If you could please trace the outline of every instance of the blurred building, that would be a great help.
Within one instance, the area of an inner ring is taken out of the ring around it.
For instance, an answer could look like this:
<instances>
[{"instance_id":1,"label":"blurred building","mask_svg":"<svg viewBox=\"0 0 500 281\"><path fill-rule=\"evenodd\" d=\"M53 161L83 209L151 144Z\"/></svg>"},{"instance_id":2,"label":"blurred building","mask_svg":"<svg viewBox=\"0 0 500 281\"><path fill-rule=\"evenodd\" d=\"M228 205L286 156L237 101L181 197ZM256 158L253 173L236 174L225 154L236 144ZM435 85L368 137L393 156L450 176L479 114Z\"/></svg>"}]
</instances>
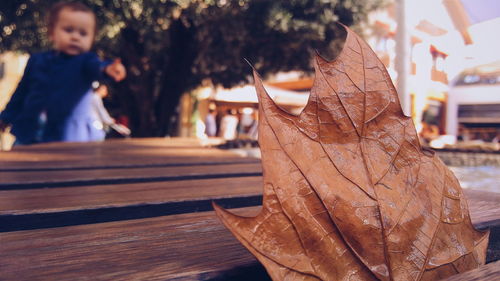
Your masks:
<instances>
[{"instance_id":1,"label":"blurred building","mask_svg":"<svg viewBox=\"0 0 500 281\"><path fill-rule=\"evenodd\" d=\"M482 140L486 141L499 140L500 136L500 60L495 62L470 68L465 70L456 77L450 86L447 110L447 133L458 136L462 140Z\"/></svg>"},{"instance_id":2,"label":"blurred building","mask_svg":"<svg viewBox=\"0 0 500 281\"><path fill-rule=\"evenodd\" d=\"M453 105L448 102L460 100L449 95L462 95L450 89L458 87L469 95L468 105L489 103L489 108L497 108L495 104L500 104L496 99L482 99L474 88L459 86L456 80L463 76L464 70L500 60L500 36L494 36L500 28L500 6L493 0L397 0L385 9L373 12L366 30L365 38L386 66L395 86L398 79L395 66L397 57L396 50L397 17L396 2L404 1L406 6L405 18L409 40L409 70L407 74L410 113L421 136L431 139L444 134L458 134L457 127L465 125L478 127L484 118L474 119L475 124L459 122L466 120L457 116L468 110L465 105ZM292 113L299 113L307 101L307 97L314 78L294 73L284 75L280 74L264 83L266 88L277 103L281 103L281 107ZM209 104L222 114L227 108L234 108L240 112L245 108L257 108L257 98L252 84L232 89L212 89L206 90L197 104L200 120L205 115ZM487 126L500 127L499 122L489 120ZM196 127L191 119L189 132ZM449 110L448 106L455 106L456 110ZM470 107L475 109L484 110L484 107ZM195 133L189 135L201 135Z\"/></svg>"},{"instance_id":3,"label":"blurred building","mask_svg":"<svg viewBox=\"0 0 500 281\"><path fill-rule=\"evenodd\" d=\"M404 17L410 42L410 69L408 75L408 91L410 96L411 114L418 130L422 135L429 134L429 138L435 137L439 134L449 134L456 135L459 124L458 116L459 112L456 108L450 111L448 108L450 100L464 102L463 98L458 98L451 95L463 95L464 91L469 95L466 103L473 104L483 104L487 103L500 105L499 100L494 98L485 99L472 87L461 87L460 94L450 89L457 86L456 80L467 76L461 74L466 69L472 69L480 65L500 60L500 37L495 35L500 27L500 6L497 0L418 0L399 0L386 9L372 13L370 25L369 43L387 67L393 81L398 79L395 64L397 58L396 49L396 38L398 17ZM406 5L406 12L402 15L397 13L396 5L402 2ZM487 126L500 127L498 120ZM476 125L482 120L475 118ZM491 93L498 96L500 93Z\"/></svg>"}]
</instances>

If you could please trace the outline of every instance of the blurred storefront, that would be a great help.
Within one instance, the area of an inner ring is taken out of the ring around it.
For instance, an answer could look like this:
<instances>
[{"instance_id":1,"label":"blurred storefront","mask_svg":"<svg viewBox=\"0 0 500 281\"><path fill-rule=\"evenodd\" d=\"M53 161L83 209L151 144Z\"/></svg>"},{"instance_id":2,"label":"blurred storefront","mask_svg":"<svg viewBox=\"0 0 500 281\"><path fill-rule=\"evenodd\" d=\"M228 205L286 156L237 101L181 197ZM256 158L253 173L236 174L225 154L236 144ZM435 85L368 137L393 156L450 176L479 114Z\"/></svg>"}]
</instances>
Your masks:
<instances>
[{"instance_id":1,"label":"blurred storefront","mask_svg":"<svg viewBox=\"0 0 500 281\"><path fill-rule=\"evenodd\" d=\"M498 141L500 137L500 60L493 63L482 65L464 70L453 82L450 89L447 111L447 131L451 134L456 135L462 140L466 141L479 139L490 142L494 140Z\"/></svg>"},{"instance_id":2,"label":"blurred storefront","mask_svg":"<svg viewBox=\"0 0 500 281\"><path fill-rule=\"evenodd\" d=\"M179 125L179 135L185 137L191 137L206 138L205 132L205 119L210 110L214 110L216 114L217 125L221 125L221 119L229 112L233 112L238 118L240 122L238 127L239 133L238 138L249 138L248 130L252 123L258 121L258 100L255 88L253 84L249 84L229 89L206 87L202 87L188 94L185 94L181 99ZM309 91L312 86L313 79L309 77L299 77L296 75L290 78L288 74L286 78L272 79L264 82L267 92L278 105L285 110L293 114L299 114L306 104L309 97Z\"/></svg>"}]
</instances>

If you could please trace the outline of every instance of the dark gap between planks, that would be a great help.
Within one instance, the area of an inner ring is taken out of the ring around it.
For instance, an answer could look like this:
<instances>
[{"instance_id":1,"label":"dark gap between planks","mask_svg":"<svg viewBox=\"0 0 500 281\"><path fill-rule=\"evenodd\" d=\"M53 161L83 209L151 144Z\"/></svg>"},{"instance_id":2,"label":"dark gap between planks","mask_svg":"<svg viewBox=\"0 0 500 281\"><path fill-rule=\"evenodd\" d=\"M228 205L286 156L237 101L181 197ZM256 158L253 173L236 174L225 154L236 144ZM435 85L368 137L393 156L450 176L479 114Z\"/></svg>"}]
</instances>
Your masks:
<instances>
[{"instance_id":1,"label":"dark gap between planks","mask_svg":"<svg viewBox=\"0 0 500 281\"><path fill-rule=\"evenodd\" d=\"M9 215L0 215L0 232L6 232L68 226L109 222L136 219L150 218L154 217L197 212L211 211L213 209L211 203L213 201L225 208L236 208L257 206L262 204L262 195L232 198L210 199L179 202L172 202L157 204L148 204L118 207L109 207L97 209L90 209L37 214Z\"/></svg>"},{"instance_id":2,"label":"dark gap between planks","mask_svg":"<svg viewBox=\"0 0 500 281\"><path fill-rule=\"evenodd\" d=\"M239 177L249 177L262 176L262 172L253 172L251 173L235 173L227 174L229 173L195 175L171 176L150 177L144 178L126 178L104 179L91 179L67 181L47 182L15 183L6 183L0 184L0 190L18 190L29 189L52 188L61 188L82 186L103 185L129 184L138 183L160 182L167 181L193 180L202 179L230 178Z\"/></svg>"}]
</instances>

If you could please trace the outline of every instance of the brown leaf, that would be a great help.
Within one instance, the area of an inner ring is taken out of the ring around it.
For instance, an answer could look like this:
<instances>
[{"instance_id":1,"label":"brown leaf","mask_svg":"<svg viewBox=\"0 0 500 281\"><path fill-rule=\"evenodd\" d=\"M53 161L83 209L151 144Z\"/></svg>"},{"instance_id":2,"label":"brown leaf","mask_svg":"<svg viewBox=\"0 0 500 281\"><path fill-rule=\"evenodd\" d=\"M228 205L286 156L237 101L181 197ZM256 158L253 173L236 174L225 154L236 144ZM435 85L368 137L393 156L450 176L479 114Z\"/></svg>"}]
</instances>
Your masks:
<instances>
[{"instance_id":1,"label":"brown leaf","mask_svg":"<svg viewBox=\"0 0 500 281\"><path fill-rule=\"evenodd\" d=\"M226 226L260 261L274 280L434 280L474 268L484 263L489 233L479 232L473 228L464 196L458 182L452 173L436 156L425 153L420 146L411 118L404 116L394 87L384 66L365 42L346 27L347 35L343 50L336 60L329 62L317 55L315 63L316 77L308 103L299 116L291 115L280 109L267 94L258 75L254 72L256 88L259 98L259 142L262 154L264 193L262 212L254 218L237 217L214 204L217 214Z\"/></svg>"}]
</instances>

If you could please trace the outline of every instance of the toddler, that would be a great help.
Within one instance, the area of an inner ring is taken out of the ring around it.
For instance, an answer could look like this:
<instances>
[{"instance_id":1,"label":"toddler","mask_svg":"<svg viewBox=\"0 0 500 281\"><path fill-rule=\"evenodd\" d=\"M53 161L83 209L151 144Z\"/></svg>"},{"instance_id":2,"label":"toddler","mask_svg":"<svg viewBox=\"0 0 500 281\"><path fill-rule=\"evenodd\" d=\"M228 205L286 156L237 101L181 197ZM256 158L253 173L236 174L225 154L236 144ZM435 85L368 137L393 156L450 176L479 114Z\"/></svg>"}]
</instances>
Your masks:
<instances>
[{"instance_id":1,"label":"toddler","mask_svg":"<svg viewBox=\"0 0 500 281\"><path fill-rule=\"evenodd\" d=\"M93 81L100 80L106 75L117 81L123 80L127 75L124 67L118 59L113 62L105 62L100 60L95 53L88 51L91 49L96 31L96 21L95 14L86 6L77 2L63 2L53 6L50 12L48 20L48 34L54 50L31 55L29 59L22 78L5 109L0 115L0 131L11 125L11 131L16 137L16 145L29 144L40 142L63 141L65 132L66 122L83 96L89 92Z\"/></svg>"}]
</instances>

